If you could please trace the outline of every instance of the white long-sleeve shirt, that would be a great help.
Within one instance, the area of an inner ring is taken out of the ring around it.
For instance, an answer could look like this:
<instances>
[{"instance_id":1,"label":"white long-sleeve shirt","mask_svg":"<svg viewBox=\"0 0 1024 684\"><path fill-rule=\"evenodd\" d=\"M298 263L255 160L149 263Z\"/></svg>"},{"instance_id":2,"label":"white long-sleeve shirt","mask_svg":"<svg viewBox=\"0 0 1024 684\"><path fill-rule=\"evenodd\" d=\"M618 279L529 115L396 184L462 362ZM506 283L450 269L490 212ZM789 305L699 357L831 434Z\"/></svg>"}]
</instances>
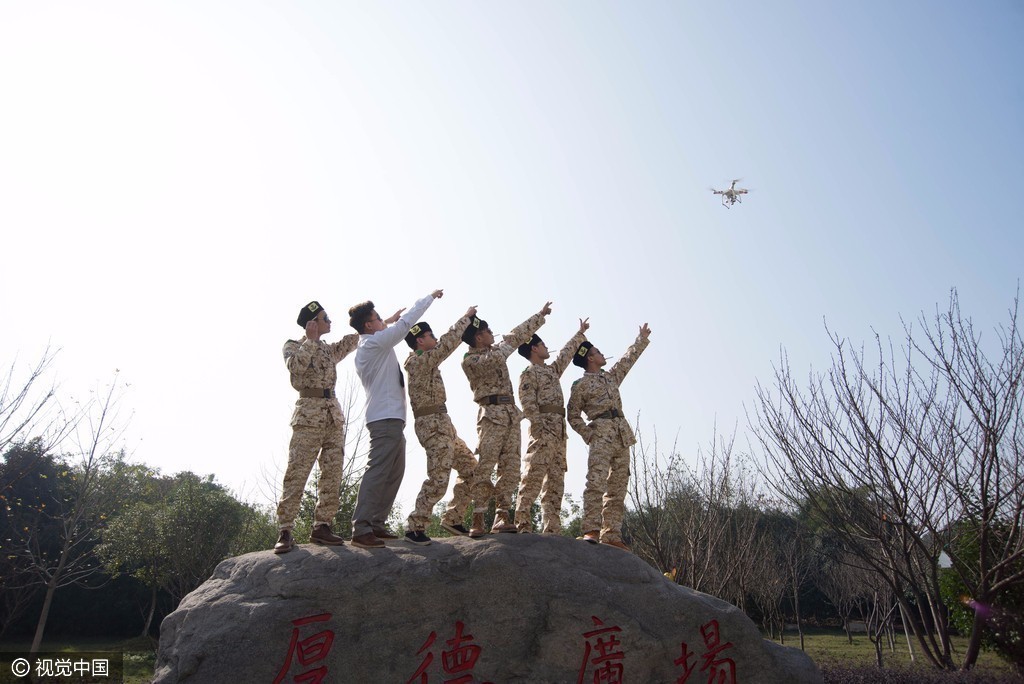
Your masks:
<instances>
[{"instance_id":1,"label":"white long-sleeve shirt","mask_svg":"<svg viewBox=\"0 0 1024 684\"><path fill-rule=\"evenodd\" d=\"M435 299L431 294L417 301L395 324L372 334L361 334L355 357L356 371L368 396L365 417L367 423L387 419L406 420L406 395L401 367L393 347L403 341L409 330L422 316Z\"/></svg>"}]
</instances>

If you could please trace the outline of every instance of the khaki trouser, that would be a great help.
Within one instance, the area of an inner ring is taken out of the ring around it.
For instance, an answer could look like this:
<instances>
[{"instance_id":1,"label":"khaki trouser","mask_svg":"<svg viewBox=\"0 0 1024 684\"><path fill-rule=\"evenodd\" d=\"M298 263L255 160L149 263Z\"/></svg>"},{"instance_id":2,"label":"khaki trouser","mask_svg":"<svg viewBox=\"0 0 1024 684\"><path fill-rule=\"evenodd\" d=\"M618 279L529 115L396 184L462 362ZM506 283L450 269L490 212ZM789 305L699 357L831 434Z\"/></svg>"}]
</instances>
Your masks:
<instances>
[{"instance_id":1,"label":"khaki trouser","mask_svg":"<svg viewBox=\"0 0 1024 684\"><path fill-rule=\"evenodd\" d=\"M434 506L446 493L453 468L458 474L451 501L441 521L451 525L460 524L471 502L470 490L477 462L468 446L456 433L448 414L439 413L416 418L415 429L418 438L426 453L427 461L427 476L422 485L413 510L407 521L408 531L425 530Z\"/></svg>"},{"instance_id":2,"label":"khaki trouser","mask_svg":"<svg viewBox=\"0 0 1024 684\"><path fill-rule=\"evenodd\" d=\"M531 507L539 492L541 501L542 523L542 532L556 534L561 530L560 514L564 489L564 478L566 470L566 441L564 437L560 438L544 434L539 438L532 436L528 445L516 506L515 521L517 525L531 523Z\"/></svg>"},{"instance_id":3,"label":"khaki trouser","mask_svg":"<svg viewBox=\"0 0 1024 684\"><path fill-rule=\"evenodd\" d=\"M601 542L621 541L621 527L624 514L624 499L627 491L630 461L629 448L622 445L616 434L614 439L605 439L595 436L589 446L588 469L583 497L582 518L582 532L600 530Z\"/></svg>"},{"instance_id":4,"label":"khaki trouser","mask_svg":"<svg viewBox=\"0 0 1024 684\"><path fill-rule=\"evenodd\" d=\"M320 471L317 502L314 514L314 524L330 524L338 511L344 460L344 425L339 425L330 417L322 427L294 426L289 448L289 456L282 489L282 496L277 509L277 522L280 529L293 529L307 481L315 461L319 461Z\"/></svg>"},{"instance_id":5,"label":"khaki trouser","mask_svg":"<svg viewBox=\"0 0 1024 684\"><path fill-rule=\"evenodd\" d=\"M472 493L474 512L486 512L490 498L496 499L496 522L504 521L508 523L508 511L511 506L513 493L519 481L521 452L521 437L519 420L513 420L510 425L493 421L482 415L478 420L478 430L479 442L477 452L479 456ZM497 476L492 485L491 475L496 470Z\"/></svg>"}]
</instances>

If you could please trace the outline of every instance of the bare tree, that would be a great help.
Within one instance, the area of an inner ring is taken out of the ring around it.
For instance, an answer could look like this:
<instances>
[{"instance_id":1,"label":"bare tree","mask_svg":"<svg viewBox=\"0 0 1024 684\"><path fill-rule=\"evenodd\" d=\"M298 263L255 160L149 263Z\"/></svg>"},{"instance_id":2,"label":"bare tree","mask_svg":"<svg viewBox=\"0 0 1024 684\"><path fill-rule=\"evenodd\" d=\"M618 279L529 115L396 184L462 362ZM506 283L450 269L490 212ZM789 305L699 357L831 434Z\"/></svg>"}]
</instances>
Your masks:
<instances>
[{"instance_id":1,"label":"bare tree","mask_svg":"<svg viewBox=\"0 0 1024 684\"><path fill-rule=\"evenodd\" d=\"M43 447L41 453L45 453L56 445L60 444L75 427L81 416L80 412L62 410L56 397L56 387L53 381L47 379L57 352L47 347L38 361L28 369L27 377L19 378L17 359L12 363L7 372L0 380L0 453L6 452L12 444L23 443L34 440ZM25 475L29 470L24 470L21 475Z\"/></svg>"},{"instance_id":2,"label":"bare tree","mask_svg":"<svg viewBox=\"0 0 1024 684\"><path fill-rule=\"evenodd\" d=\"M58 589L73 584L83 584L98 575L102 567L92 552L107 517L121 505L126 488L122 487L124 471L117 465L123 463L124 452L116 446L124 430L117 420L118 384L112 381L104 395L85 402L80 419L73 420L75 428L70 435L77 452L66 457L61 474L61 486L54 491L52 500L41 504L41 517L56 526L56 548L50 548L43 544L38 526L28 527L16 531L17 537L11 541L18 554L26 561L35 581L44 587L44 599L31 648L33 653L38 651L54 596Z\"/></svg>"},{"instance_id":3,"label":"bare tree","mask_svg":"<svg viewBox=\"0 0 1024 684\"><path fill-rule=\"evenodd\" d=\"M822 562L821 570L816 576L815 581L818 588L834 608L839 616L848 639L848 643L852 645L853 640L850 622L858 606L865 598L865 589L860 570L853 566L854 559L841 550Z\"/></svg>"},{"instance_id":4,"label":"bare tree","mask_svg":"<svg viewBox=\"0 0 1024 684\"><path fill-rule=\"evenodd\" d=\"M52 409L55 403L55 388L52 384L48 387L40 387L56 355L47 348L38 362L30 369L27 379L16 380L17 362L13 362L5 375L0 381L0 451L5 451L12 442L22 441L29 437L39 437L52 421Z\"/></svg>"},{"instance_id":5,"label":"bare tree","mask_svg":"<svg viewBox=\"0 0 1024 684\"><path fill-rule=\"evenodd\" d=\"M778 541L789 585L790 596L792 600L793 615L801 650L805 649L805 638L800 598L804 589L816 573L819 563L817 540L798 518L792 517L786 536Z\"/></svg>"},{"instance_id":6,"label":"bare tree","mask_svg":"<svg viewBox=\"0 0 1024 684\"><path fill-rule=\"evenodd\" d=\"M932 321L920 318L924 338L920 343L909 336L915 350L925 357L942 380L944 388L957 401L924 431L939 448L921 450L932 460L932 470L942 482L942 503L951 513L928 521L931 534L947 540L946 549L953 567L979 605L964 660L968 667L974 664L980 649L987 610L1006 591L1024 581L1024 344L1017 324L1019 296L1014 300L1008 324L997 327L998 346L994 361L986 355L981 334L975 331L972 321L961 314L957 293L953 291L946 312L937 311Z\"/></svg>"},{"instance_id":7,"label":"bare tree","mask_svg":"<svg viewBox=\"0 0 1024 684\"><path fill-rule=\"evenodd\" d=\"M953 564L977 597L992 599L1011 583L1021 581L1023 473L1020 462L1022 349L1014 302L1009 328L1000 328L1000 361L989 362L970 323L960 317L955 290L948 311L930 322L923 317L924 341L915 338L912 326L905 325L905 342L899 354L876 335L874 360L829 330L834 349L831 367L826 374L811 374L805 391L792 376L784 353L775 373L775 391L758 384L755 433L766 455L766 478L781 495L821 517L848 550L886 582L923 655L938 668L954 668L946 607L941 604L939 586L941 553L958 535L973 534L986 551L957 558ZM974 666L982 624L978 621L962 666Z\"/></svg>"},{"instance_id":8,"label":"bare tree","mask_svg":"<svg viewBox=\"0 0 1024 684\"><path fill-rule=\"evenodd\" d=\"M837 349L833 367L827 377L813 376L807 394L801 393L785 362L776 372L779 400L773 400L768 390L758 385L758 436L768 457L767 479L783 496L810 509L824 521L851 551L888 580L896 595L908 601L908 612L916 616L920 626L915 631L932 661L939 667L950 667L950 643L947 629L941 623L932 628L931 609L939 595L937 572L927 573L930 560L936 564L942 546L927 537L927 527L922 523L936 497L935 481L922 466L926 461L905 447L913 442L901 433L880 398L890 400L897 406L906 393L890 392L881 383L893 380L883 360L878 376L870 376L863 365L863 353L851 352L843 340L832 337Z\"/></svg>"},{"instance_id":9,"label":"bare tree","mask_svg":"<svg viewBox=\"0 0 1024 684\"><path fill-rule=\"evenodd\" d=\"M785 643L784 631L785 623L782 604L789 585L786 571L780 557L779 549L775 546L773 536L765 527L765 520L759 526L762 530L761 539L766 541L762 544L762 552L751 564L752 569L756 571L756 581L752 582L748 590L753 601L761 615L762 627L770 639L778 638L781 643Z\"/></svg>"},{"instance_id":10,"label":"bare tree","mask_svg":"<svg viewBox=\"0 0 1024 684\"><path fill-rule=\"evenodd\" d=\"M646 442L642 431L638 428L638 441L632 452L633 473L628 491L632 507L627 522L635 552L665 572L675 571L676 581L702 592L723 598L743 608L753 573L751 560L759 553L761 541L756 520L761 514L762 497L742 458L733 455L733 439L719 438L716 432L707 451L699 449L695 469L686 466L674 445L664 464L658 453L656 436L652 449Z\"/></svg>"}]
</instances>

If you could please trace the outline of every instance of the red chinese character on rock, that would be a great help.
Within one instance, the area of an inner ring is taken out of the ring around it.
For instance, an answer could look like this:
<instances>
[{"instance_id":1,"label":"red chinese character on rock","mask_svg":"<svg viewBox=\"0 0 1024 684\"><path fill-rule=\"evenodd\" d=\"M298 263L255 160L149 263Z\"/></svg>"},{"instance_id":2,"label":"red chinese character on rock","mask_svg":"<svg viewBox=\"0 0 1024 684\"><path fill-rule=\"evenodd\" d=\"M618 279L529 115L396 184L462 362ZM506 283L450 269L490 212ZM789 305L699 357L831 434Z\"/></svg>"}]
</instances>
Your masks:
<instances>
[{"instance_id":1,"label":"red chinese character on rock","mask_svg":"<svg viewBox=\"0 0 1024 684\"><path fill-rule=\"evenodd\" d=\"M464 624L457 620L455 637L446 642L451 650L442 652L442 661L445 674L456 674L471 671L480 655L481 647L477 645L468 645L473 639L472 635L463 636ZM446 680L446 684L458 684L471 681L472 675L466 675L453 680Z\"/></svg>"},{"instance_id":2,"label":"red chinese character on rock","mask_svg":"<svg viewBox=\"0 0 1024 684\"><path fill-rule=\"evenodd\" d=\"M601 628L584 633L583 636L587 639L584 656L579 673L577 684L583 684L589 666L594 666L592 684L619 684L623 683L624 668L622 662L625 653L621 650L621 643L614 633L622 632L619 626L606 626L597 616L591 616L595 626ZM596 653L595 657L591 658L591 653Z\"/></svg>"},{"instance_id":3,"label":"red chinese character on rock","mask_svg":"<svg viewBox=\"0 0 1024 684\"><path fill-rule=\"evenodd\" d=\"M676 684L685 684L697 663L689 663L690 660L695 657L694 653L688 651L688 646L685 642L681 642L681 649L682 652L680 657L673 661L675 665L681 666L684 670L683 675L676 680Z\"/></svg>"},{"instance_id":4,"label":"red chinese character on rock","mask_svg":"<svg viewBox=\"0 0 1024 684\"><path fill-rule=\"evenodd\" d=\"M333 642L334 634L332 630L326 629L299 640L300 628L311 623L328 621L332 615L328 613L297 619L292 622L294 626L286 659L273 684L279 684L285 680L291 667L293 656L303 668L325 659ZM316 684L323 682L327 674L327 666L321 666L296 675L289 681L297 683L309 682Z\"/></svg>"},{"instance_id":5,"label":"red chinese character on rock","mask_svg":"<svg viewBox=\"0 0 1024 684\"><path fill-rule=\"evenodd\" d=\"M721 644L718 620L712 620L700 628L708 651L702 655L703 663L701 670L709 672L708 684L736 684L736 669L734 661L728 658L717 658L721 652L733 646L731 642Z\"/></svg>"},{"instance_id":6,"label":"red chinese character on rock","mask_svg":"<svg viewBox=\"0 0 1024 684\"><path fill-rule=\"evenodd\" d=\"M443 672L447 675L460 675L454 678L445 679L443 684L468 684L475 681L471 671L482 653L482 648L478 645L469 643L475 639L471 634L464 634L465 625L458 620L455 624L455 636L445 642L450 650L441 651L441 660ZM434 659L434 654L429 650L436 640L436 633L432 632L416 654L421 656L426 650L427 653L417 670L406 684L410 684L419 678L419 684L429 684L428 670Z\"/></svg>"},{"instance_id":7,"label":"red chinese character on rock","mask_svg":"<svg viewBox=\"0 0 1024 684\"><path fill-rule=\"evenodd\" d=\"M407 680L406 684L410 684L419 677L420 684L428 684L429 681L426 672L434 658L433 653L428 651L426 656L415 673ZM432 631L427 639L417 652L417 656L421 654L431 647L436 639L436 633Z\"/></svg>"},{"instance_id":8,"label":"red chinese character on rock","mask_svg":"<svg viewBox=\"0 0 1024 684\"><path fill-rule=\"evenodd\" d=\"M708 650L702 654L702 661L701 672L708 672L707 684L737 684L735 662L728 658L717 658L721 652L733 646L731 642L722 644L717 620L712 620L701 627L701 632L705 646ZM681 642L681 656L673 661L675 665L683 667L683 675L676 679L676 684L686 684L697 663L689 661L695 657L695 652L690 652L686 642Z\"/></svg>"}]
</instances>

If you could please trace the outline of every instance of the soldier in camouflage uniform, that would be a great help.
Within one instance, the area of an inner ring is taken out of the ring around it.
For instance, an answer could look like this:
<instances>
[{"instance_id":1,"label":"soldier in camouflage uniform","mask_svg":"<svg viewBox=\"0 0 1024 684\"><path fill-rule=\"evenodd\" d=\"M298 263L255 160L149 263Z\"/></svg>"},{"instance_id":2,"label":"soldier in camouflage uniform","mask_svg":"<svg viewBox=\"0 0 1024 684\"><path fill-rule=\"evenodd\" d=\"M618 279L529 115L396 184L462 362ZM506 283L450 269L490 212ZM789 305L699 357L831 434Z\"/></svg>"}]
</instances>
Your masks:
<instances>
[{"instance_id":1,"label":"soldier in camouflage uniform","mask_svg":"<svg viewBox=\"0 0 1024 684\"><path fill-rule=\"evenodd\" d=\"M623 414L619 386L649 342L650 330L645 322L640 330L635 342L609 372L601 370L607 360L590 342L582 342L573 358L573 364L586 369L583 377L573 383L567 408L568 422L589 447L588 470L583 498L582 520L583 540L593 543L606 543L628 551L629 547L621 541L621 529L629 472L629 449L636 441L634 434ZM580 415L586 413L589 425Z\"/></svg>"},{"instance_id":2,"label":"soldier in camouflage uniform","mask_svg":"<svg viewBox=\"0 0 1024 684\"><path fill-rule=\"evenodd\" d=\"M280 533L274 548L275 553L285 553L295 548L292 533L306 483L314 462L319 460L320 470L317 503L314 514L315 522L310 541L317 544L342 545L344 540L331 531L330 524L339 509L339 498L343 467L345 431L345 419L335 393L337 375L336 364L357 348L359 338L357 334L346 335L339 342L327 344L320 338L331 331L331 321L319 303L314 300L301 309L297 324L305 329L305 336L299 340L288 340L282 348L292 387L300 393L291 422L292 436L289 447L289 454L277 516Z\"/></svg>"},{"instance_id":3,"label":"soldier in camouflage uniform","mask_svg":"<svg viewBox=\"0 0 1024 684\"><path fill-rule=\"evenodd\" d=\"M542 310L504 336L501 344L494 344L494 337L486 322L474 317L461 338L471 347L461 362L479 408L477 421L479 442L477 451L479 458L472 490L474 509L471 537L482 537L486 532L483 526L484 514L491 498L495 498L497 510L492 532L516 532L516 527L509 518L513 492L518 483L521 454L521 440L520 425L522 414L515 402L507 364L507 358L545 322L545 316L552 312L548 301ZM497 480L492 485L491 474L497 469Z\"/></svg>"},{"instance_id":4,"label":"soldier in camouflage uniform","mask_svg":"<svg viewBox=\"0 0 1024 684\"><path fill-rule=\"evenodd\" d=\"M427 476L422 485L413 510L407 521L406 540L413 544L426 545L431 541L425 532L433 507L446 492L452 469L456 470L458 474L451 501L441 520L442 527L453 534L468 535L461 519L471 502L470 491L476 463L473 453L458 435L447 412L445 386L439 370L439 364L449 357L458 345L462 334L477 312L474 306L438 340L426 322L419 322L411 328L405 339L413 350L404 363L408 379L408 391L415 422L415 432L427 455Z\"/></svg>"},{"instance_id":5,"label":"soldier in camouflage uniform","mask_svg":"<svg viewBox=\"0 0 1024 684\"><path fill-rule=\"evenodd\" d=\"M519 396L524 416L530 420L529 439L516 506L515 522L518 532L531 532L531 507L539 492L541 497L542 531L546 534L559 534L561 527L560 515L564 486L564 477L567 469L566 454L565 400L559 379L570 363L576 351L585 339L585 332L589 327L588 320L581 320L579 330L564 346L552 364L548 365L543 362L551 356L545 344L535 333L531 341L519 346L519 353L530 361L530 365L522 371L519 383Z\"/></svg>"}]
</instances>

